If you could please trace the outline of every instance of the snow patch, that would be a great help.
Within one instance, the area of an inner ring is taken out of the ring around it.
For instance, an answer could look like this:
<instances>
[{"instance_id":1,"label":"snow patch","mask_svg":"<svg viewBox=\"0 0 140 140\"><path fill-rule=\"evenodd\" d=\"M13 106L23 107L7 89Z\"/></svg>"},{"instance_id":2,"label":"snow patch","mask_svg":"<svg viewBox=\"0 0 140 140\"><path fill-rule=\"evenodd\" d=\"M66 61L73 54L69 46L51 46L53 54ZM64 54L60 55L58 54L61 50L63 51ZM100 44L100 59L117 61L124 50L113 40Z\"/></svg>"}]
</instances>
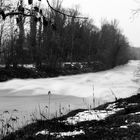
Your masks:
<instances>
[{"instance_id":1,"label":"snow patch","mask_svg":"<svg viewBox=\"0 0 140 140\"><path fill-rule=\"evenodd\" d=\"M136 125L140 126L140 123L138 122L133 122L132 121L131 126Z\"/></svg>"},{"instance_id":2,"label":"snow patch","mask_svg":"<svg viewBox=\"0 0 140 140\"><path fill-rule=\"evenodd\" d=\"M7 82L0 83L0 97L4 89L5 90L9 90L9 93L4 95L7 96L10 94L10 96L14 95L21 96L27 95L25 91L28 91L28 95L40 95L44 94L46 95L50 90L53 94L60 95L68 95L82 97L91 97L93 93L93 84L95 88L94 93L95 98L100 98L109 101L113 101L114 97L111 93L109 89L111 88L118 98L122 98L131 96L133 94L132 93L136 94L138 87L139 89L139 82L138 84L135 80L134 81L135 77L140 78L140 77L137 77L134 73L135 69L137 68L140 61L129 61L129 63L125 65L119 66L113 69L105 71L93 73L75 75L67 76L62 76L55 78L34 79L19 80L15 79ZM27 65L24 67L33 67L33 65Z\"/></svg>"},{"instance_id":3,"label":"snow patch","mask_svg":"<svg viewBox=\"0 0 140 140\"><path fill-rule=\"evenodd\" d=\"M65 122L66 124L70 124L74 125L80 122L89 121L96 120L100 121L98 120L103 120L110 115L114 114L118 111L122 110L124 108L118 108L116 109L112 109L112 111L100 110L92 110L80 112L76 114L76 115L72 117L68 117L67 119L62 122Z\"/></svg>"},{"instance_id":4,"label":"snow patch","mask_svg":"<svg viewBox=\"0 0 140 140\"><path fill-rule=\"evenodd\" d=\"M114 104L109 104L106 109L109 110L111 110L115 108L116 107L116 103L112 103Z\"/></svg>"},{"instance_id":5,"label":"snow patch","mask_svg":"<svg viewBox=\"0 0 140 140\"><path fill-rule=\"evenodd\" d=\"M131 113L131 115L139 115L140 113L140 112L134 112L136 113Z\"/></svg>"},{"instance_id":6,"label":"snow patch","mask_svg":"<svg viewBox=\"0 0 140 140\"><path fill-rule=\"evenodd\" d=\"M35 134L36 136L40 134L43 135L47 135L56 136L57 138L64 137L73 136L85 134L86 133L82 130L77 131L75 130L71 132L72 131L64 132L53 132L49 133L49 131L45 130L41 130L43 131L40 131Z\"/></svg>"},{"instance_id":7,"label":"snow patch","mask_svg":"<svg viewBox=\"0 0 140 140\"><path fill-rule=\"evenodd\" d=\"M43 135L48 135L49 133L49 131L45 130L41 130L43 131L40 131L35 134L36 136L40 134Z\"/></svg>"},{"instance_id":8,"label":"snow patch","mask_svg":"<svg viewBox=\"0 0 140 140\"><path fill-rule=\"evenodd\" d=\"M138 105L138 103L129 103L128 106L134 106Z\"/></svg>"},{"instance_id":9,"label":"snow patch","mask_svg":"<svg viewBox=\"0 0 140 140\"><path fill-rule=\"evenodd\" d=\"M129 127L126 125L121 126L119 127L122 128L127 129Z\"/></svg>"}]
</instances>

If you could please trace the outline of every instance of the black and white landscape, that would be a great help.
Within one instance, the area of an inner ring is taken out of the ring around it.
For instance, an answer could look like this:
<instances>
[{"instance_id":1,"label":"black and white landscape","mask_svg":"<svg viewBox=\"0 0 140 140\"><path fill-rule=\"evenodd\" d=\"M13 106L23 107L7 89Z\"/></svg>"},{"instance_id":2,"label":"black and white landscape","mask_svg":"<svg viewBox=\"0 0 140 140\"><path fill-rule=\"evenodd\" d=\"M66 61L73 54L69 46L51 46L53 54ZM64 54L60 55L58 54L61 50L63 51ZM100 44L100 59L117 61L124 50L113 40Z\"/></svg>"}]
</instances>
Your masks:
<instances>
[{"instance_id":1,"label":"black and white landscape","mask_svg":"<svg viewBox=\"0 0 140 140\"><path fill-rule=\"evenodd\" d=\"M102 2L102 0L89 1L85 3L85 0L78 1L42 0L1 0L0 3L0 140L50 140L59 139L72 140L70 139L79 140L91 139L100 140L120 140L125 139L132 140L140 138L139 129L140 131L140 77L140 43L138 38L139 30L138 26L140 1L126 0L122 2L119 0ZM98 16L93 13L99 13ZM100 17L100 24L98 23Z\"/></svg>"}]
</instances>

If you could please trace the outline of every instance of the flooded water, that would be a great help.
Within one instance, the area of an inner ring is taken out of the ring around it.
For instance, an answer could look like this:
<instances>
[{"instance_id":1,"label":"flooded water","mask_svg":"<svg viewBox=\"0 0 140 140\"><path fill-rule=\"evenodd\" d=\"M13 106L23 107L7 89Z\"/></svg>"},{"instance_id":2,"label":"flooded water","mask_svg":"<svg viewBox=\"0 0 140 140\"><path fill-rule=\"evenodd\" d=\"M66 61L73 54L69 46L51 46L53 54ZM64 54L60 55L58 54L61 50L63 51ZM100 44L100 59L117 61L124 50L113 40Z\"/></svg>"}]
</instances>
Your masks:
<instances>
[{"instance_id":1,"label":"flooded water","mask_svg":"<svg viewBox=\"0 0 140 140\"><path fill-rule=\"evenodd\" d=\"M60 109L61 107L61 112L66 113L73 109L84 108L88 108L94 104L92 103L93 95L96 99L96 106L107 101L111 101L115 99L114 95L111 93L111 89L114 92L117 98L122 98L130 96L137 93L139 89L139 83L140 76L139 71L140 61L130 61L127 65L119 66L110 70L100 72L83 74L70 76L62 76L54 78L36 79L25 79L27 80L16 79L1 83L0 84L0 112L1 114L5 111L12 113L15 109L19 111L20 116L30 116L34 112L40 109L44 111L46 106L49 107L50 112L56 115L60 115ZM49 98L48 92L51 91L51 94ZM48 101L50 97L50 102Z\"/></svg>"}]
</instances>

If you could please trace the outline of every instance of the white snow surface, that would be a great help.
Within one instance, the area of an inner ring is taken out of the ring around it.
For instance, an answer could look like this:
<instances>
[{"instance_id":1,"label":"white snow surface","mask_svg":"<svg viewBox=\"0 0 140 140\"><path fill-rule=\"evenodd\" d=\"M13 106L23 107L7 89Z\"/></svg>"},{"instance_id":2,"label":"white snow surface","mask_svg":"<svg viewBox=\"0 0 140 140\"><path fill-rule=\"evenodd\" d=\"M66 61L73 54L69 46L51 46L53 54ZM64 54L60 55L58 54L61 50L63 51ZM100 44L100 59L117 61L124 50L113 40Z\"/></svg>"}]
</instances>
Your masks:
<instances>
[{"instance_id":1,"label":"white snow surface","mask_svg":"<svg viewBox=\"0 0 140 140\"><path fill-rule=\"evenodd\" d=\"M117 108L115 109L115 108L110 111L102 110L92 110L80 112L75 115L76 116L70 117L69 117L65 120L63 121L67 124L71 124L74 125L80 122L89 121L96 120L100 121L98 120L102 120L111 115L116 113L118 111L123 110L123 108Z\"/></svg>"},{"instance_id":2,"label":"white snow surface","mask_svg":"<svg viewBox=\"0 0 140 140\"><path fill-rule=\"evenodd\" d=\"M140 62L140 61L129 61L129 63L128 64L116 67L114 69L93 73L82 74L70 76L62 76L54 78L36 79L16 79L1 83L0 84L0 96L28 96L43 95L48 94L48 91L51 91L52 94L61 95L70 95L80 97L88 97L92 96L93 92L93 85L94 87L94 96L98 98L108 99L110 100L114 100L114 96L111 93L110 89L115 93L118 98L122 98L130 96L136 93L139 87L139 83L140 76L138 75L140 67L139 68ZM2 92L5 90L9 90L7 94Z\"/></svg>"},{"instance_id":3,"label":"white snow surface","mask_svg":"<svg viewBox=\"0 0 140 140\"><path fill-rule=\"evenodd\" d=\"M58 138L61 137L72 136L84 134L86 133L82 130L78 130L80 131L73 130L75 131L70 132L72 131L64 132L51 132L50 135L55 136ZM48 135L49 133L49 131L45 130L43 130L36 133L36 135L42 134L40 135Z\"/></svg>"},{"instance_id":4,"label":"white snow surface","mask_svg":"<svg viewBox=\"0 0 140 140\"><path fill-rule=\"evenodd\" d=\"M134 113L130 113L130 115L140 115L140 112L136 112Z\"/></svg>"},{"instance_id":5,"label":"white snow surface","mask_svg":"<svg viewBox=\"0 0 140 140\"><path fill-rule=\"evenodd\" d=\"M122 128L127 129L129 127L126 125L121 126L119 127Z\"/></svg>"}]
</instances>

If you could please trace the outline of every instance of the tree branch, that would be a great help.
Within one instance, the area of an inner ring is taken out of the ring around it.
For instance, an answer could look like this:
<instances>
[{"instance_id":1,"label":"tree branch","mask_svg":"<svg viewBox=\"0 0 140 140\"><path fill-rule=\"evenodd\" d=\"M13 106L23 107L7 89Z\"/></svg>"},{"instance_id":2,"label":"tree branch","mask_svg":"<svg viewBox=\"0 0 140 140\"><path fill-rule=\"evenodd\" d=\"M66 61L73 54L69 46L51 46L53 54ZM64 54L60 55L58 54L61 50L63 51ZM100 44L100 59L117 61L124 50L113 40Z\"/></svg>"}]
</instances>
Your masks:
<instances>
[{"instance_id":1,"label":"tree branch","mask_svg":"<svg viewBox=\"0 0 140 140\"><path fill-rule=\"evenodd\" d=\"M17 15L30 16L35 16L31 14L26 14L22 12L10 12L5 14L6 17L11 15L12 16Z\"/></svg>"},{"instance_id":2,"label":"tree branch","mask_svg":"<svg viewBox=\"0 0 140 140\"><path fill-rule=\"evenodd\" d=\"M36 16L33 14L28 14L24 12L20 11L16 12L10 11L12 12L5 13L3 9L0 8L0 14L2 17L4 21L6 17L9 16L19 15L28 16ZM58 13L68 17L74 18L85 19L89 19L87 17L73 16L62 12L58 10L57 10L50 5L49 0L46 0L48 5L50 9ZM29 9L25 8L23 9L30 11ZM34 11L36 11L35 9Z\"/></svg>"},{"instance_id":3,"label":"tree branch","mask_svg":"<svg viewBox=\"0 0 140 140\"><path fill-rule=\"evenodd\" d=\"M48 5L50 8L52 10L58 13L68 17L74 18L87 19L89 18L85 17L74 16L67 14L55 9L50 5L49 0L46 0Z\"/></svg>"},{"instance_id":4,"label":"tree branch","mask_svg":"<svg viewBox=\"0 0 140 140\"><path fill-rule=\"evenodd\" d=\"M6 13L1 9L0 10L0 14L2 17L4 21L6 17L9 16L21 15L26 16L35 16L32 14L27 14L23 12L17 11L19 12L12 12L14 11Z\"/></svg>"}]
</instances>

